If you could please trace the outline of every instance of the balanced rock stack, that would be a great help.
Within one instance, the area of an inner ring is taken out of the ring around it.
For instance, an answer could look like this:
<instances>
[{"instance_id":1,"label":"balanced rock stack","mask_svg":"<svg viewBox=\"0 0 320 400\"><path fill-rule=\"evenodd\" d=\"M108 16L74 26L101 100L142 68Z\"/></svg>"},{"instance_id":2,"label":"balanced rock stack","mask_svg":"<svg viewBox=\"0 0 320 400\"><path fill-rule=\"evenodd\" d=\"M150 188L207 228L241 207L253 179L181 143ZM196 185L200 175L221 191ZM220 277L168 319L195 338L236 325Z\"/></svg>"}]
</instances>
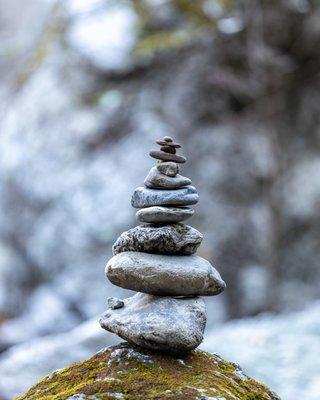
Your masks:
<instances>
[{"instance_id":1,"label":"balanced rock stack","mask_svg":"<svg viewBox=\"0 0 320 400\"><path fill-rule=\"evenodd\" d=\"M122 234L113 246L114 257L106 265L106 275L112 283L126 289L130 289L139 292L132 297L122 300L114 298L108 298L108 310L101 316L100 323L103 328L116 334L131 343L150 349L174 353L186 352L195 348L201 343L206 323L206 310L204 301L197 296L212 296L221 293L225 289L225 284L216 269L206 260L194 254L201 243L203 238L202 234L195 229L182 223L193 215L194 210L190 207L198 202L198 195L190 180L180 175L179 165L187 160L176 154L176 149L182 147L169 137L156 141L161 146L160 151L151 151L150 156L158 160L156 165L151 169L144 183L145 187L136 188L132 198L132 206L139 209L136 214L137 218L142 224Z\"/></svg>"}]
</instances>

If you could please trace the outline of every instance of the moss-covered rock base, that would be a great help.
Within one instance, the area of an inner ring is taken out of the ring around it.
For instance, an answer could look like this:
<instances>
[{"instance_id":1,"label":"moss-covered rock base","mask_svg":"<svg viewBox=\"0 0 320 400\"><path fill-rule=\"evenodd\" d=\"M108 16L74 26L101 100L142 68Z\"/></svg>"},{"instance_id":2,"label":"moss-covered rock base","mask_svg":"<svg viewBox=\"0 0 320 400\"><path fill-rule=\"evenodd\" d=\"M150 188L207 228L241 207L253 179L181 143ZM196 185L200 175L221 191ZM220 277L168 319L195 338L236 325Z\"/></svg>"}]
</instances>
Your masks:
<instances>
[{"instance_id":1,"label":"moss-covered rock base","mask_svg":"<svg viewBox=\"0 0 320 400\"><path fill-rule=\"evenodd\" d=\"M180 358L153 352L133 346L127 343L122 344L104 349L89 359L72 365L61 370L57 371L46 377L21 396L17 400L108 400L116 399L131 400L165 399L185 400L279 400L279 397L262 384L246 376L237 365L223 360L219 357L199 350L193 352Z\"/></svg>"}]
</instances>

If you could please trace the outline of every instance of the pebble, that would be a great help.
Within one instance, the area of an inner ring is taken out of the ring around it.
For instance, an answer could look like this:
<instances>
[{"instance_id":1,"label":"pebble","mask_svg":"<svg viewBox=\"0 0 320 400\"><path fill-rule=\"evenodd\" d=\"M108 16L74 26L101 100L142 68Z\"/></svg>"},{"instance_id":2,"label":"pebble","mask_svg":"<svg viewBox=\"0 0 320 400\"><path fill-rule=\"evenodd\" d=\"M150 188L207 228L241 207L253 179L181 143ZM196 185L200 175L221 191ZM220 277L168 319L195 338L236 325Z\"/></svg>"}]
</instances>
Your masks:
<instances>
[{"instance_id":1,"label":"pebble","mask_svg":"<svg viewBox=\"0 0 320 400\"><path fill-rule=\"evenodd\" d=\"M153 166L150 171L144 182L144 185L149 188L172 189L177 189L186 186L190 185L192 183L190 179L179 174L174 177L170 177L166 175L161 173L157 167L158 166Z\"/></svg>"},{"instance_id":2,"label":"pebble","mask_svg":"<svg viewBox=\"0 0 320 400\"><path fill-rule=\"evenodd\" d=\"M220 294L224 290L226 286L219 273L208 261L201 257L195 255L185 256L181 256L150 254L142 252L132 252L128 251L115 255L108 263L106 267L106 276L112 283L125 289L162 296L211 296Z\"/></svg>"},{"instance_id":3,"label":"pebble","mask_svg":"<svg viewBox=\"0 0 320 400\"><path fill-rule=\"evenodd\" d=\"M113 309L118 309L123 307L124 305L124 304L123 300L114 297L110 297L108 298L107 299L107 304L108 308Z\"/></svg>"},{"instance_id":4,"label":"pebble","mask_svg":"<svg viewBox=\"0 0 320 400\"><path fill-rule=\"evenodd\" d=\"M180 172L180 168L179 165L173 162L158 162L156 166L159 172L170 177L174 177Z\"/></svg>"},{"instance_id":5,"label":"pebble","mask_svg":"<svg viewBox=\"0 0 320 400\"><path fill-rule=\"evenodd\" d=\"M148 224L140 225L121 234L113 246L113 254L115 255L122 252L131 251L162 254L174 254L189 255L195 253L202 242L203 236L199 231L194 228L184 224L177 224L164 225Z\"/></svg>"},{"instance_id":6,"label":"pebble","mask_svg":"<svg viewBox=\"0 0 320 400\"><path fill-rule=\"evenodd\" d=\"M198 194L196 190L193 186L189 186L179 189L172 190L156 189L151 189L143 187L138 187L134 192L131 201L132 206L136 208L141 208L153 206L186 206L195 204L198 202L199 198Z\"/></svg>"},{"instance_id":7,"label":"pebble","mask_svg":"<svg viewBox=\"0 0 320 400\"><path fill-rule=\"evenodd\" d=\"M186 158L182 156L180 156L176 154L172 154L161 151L150 151L149 154L151 157L164 161L172 161L178 163L184 163L186 162Z\"/></svg>"},{"instance_id":8,"label":"pebble","mask_svg":"<svg viewBox=\"0 0 320 400\"><path fill-rule=\"evenodd\" d=\"M141 293L137 294L124 300L124 307L117 310L108 309L102 316L99 322L102 328L116 334L125 340L136 345L153 350L163 351L175 354L183 353L194 349L202 342L206 321L206 309L204 301L199 298L183 298L159 297Z\"/></svg>"},{"instance_id":9,"label":"pebble","mask_svg":"<svg viewBox=\"0 0 320 400\"><path fill-rule=\"evenodd\" d=\"M188 219L193 216L194 210L190 208L186 207L168 207L154 206L152 207L144 208L138 211L137 211L136 215L137 219L141 222L148 223L175 223L184 221Z\"/></svg>"},{"instance_id":10,"label":"pebble","mask_svg":"<svg viewBox=\"0 0 320 400\"><path fill-rule=\"evenodd\" d=\"M176 154L176 151L174 147L170 146L161 146L160 150L164 152L172 154Z\"/></svg>"}]
</instances>

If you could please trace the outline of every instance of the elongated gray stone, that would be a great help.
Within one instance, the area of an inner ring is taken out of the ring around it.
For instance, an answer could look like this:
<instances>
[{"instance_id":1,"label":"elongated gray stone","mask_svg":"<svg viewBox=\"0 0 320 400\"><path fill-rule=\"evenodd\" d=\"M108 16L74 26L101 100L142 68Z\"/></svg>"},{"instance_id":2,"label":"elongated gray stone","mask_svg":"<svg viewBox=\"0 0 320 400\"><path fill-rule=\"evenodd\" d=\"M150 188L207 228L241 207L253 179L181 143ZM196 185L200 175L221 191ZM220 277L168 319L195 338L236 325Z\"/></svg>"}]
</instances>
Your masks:
<instances>
[{"instance_id":1,"label":"elongated gray stone","mask_svg":"<svg viewBox=\"0 0 320 400\"><path fill-rule=\"evenodd\" d=\"M156 167L160 173L164 174L170 177L174 177L179 173L180 169L179 165L177 163L173 162L158 162L156 166Z\"/></svg>"},{"instance_id":2,"label":"elongated gray stone","mask_svg":"<svg viewBox=\"0 0 320 400\"><path fill-rule=\"evenodd\" d=\"M177 189L191 184L191 180L188 178L178 174L174 177L170 177L164 174L160 173L156 166L150 169L150 171L144 182L145 186L149 188L154 188L173 189Z\"/></svg>"},{"instance_id":3,"label":"elongated gray stone","mask_svg":"<svg viewBox=\"0 0 320 400\"><path fill-rule=\"evenodd\" d=\"M196 190L193 186L188 186L184 188L172 190L152 189L141 187L137 188L134 192L131 202L132 206L136 208L141 208L153 206L184 206L196 204L198 202L199 198L198 194Z\"/></svg>"},{"instance_id":4,"label":"elongated gray stone","mask_svg":"<svg viewBox=\"0 0 320 400\"><path fill-rule=\"evenodd\" d=\"M204 236L197 230L187 225L181 224L160 225L150 224L144 224L131 229L121 234L113 246L113 255L127 251L134 251L150 253L167 254L178 254L187 255L194 254L201 243Z\"/></svg>"},{"instance_id":5,"label":"elongated gray stone","mask_svg":"<svg viewBox=\"0 0 320 400\"><path fill-rule=\"evenodd\" d=\"M206 309L205 304L201 298L187 298L179 299L168 297L158 297L141 293L137 294L124 300L124 307L116 310L108 309L102 316L100 320L100 324L102 328L114 333L127 341L142 347L157 350L174 353L186 352L195 349L202 342L206 321Z\"/></svg>"},{"instance_id":6,"label":"elongated gray stone","mask_svg":"<svg viewBox=\"0 0 320 400\"><path fill-rule=\"evenodd\" d=\"M211 296L220 294L225 288L225 284L217 270L205 259L196 255L188 256L172 256L134 252L125 252L112 257L109 261L106 267L106 276L113 284L123 288L145 293L164 296Z\"/></svg>"},{"instance_id":7,"label":"elongated gray stone","mask_svg":"<svg viewBox=\"0 0 320 400\"><path fill-rule=\"evenodd\" d=\"M174 207L152 206L154 207L149 207L138 210L136 214L137 219L141 222L150 223L174 223L181 222L189 218L194 214L194 210L190 208L186 207Z\"/></svg>"}]
</instances>

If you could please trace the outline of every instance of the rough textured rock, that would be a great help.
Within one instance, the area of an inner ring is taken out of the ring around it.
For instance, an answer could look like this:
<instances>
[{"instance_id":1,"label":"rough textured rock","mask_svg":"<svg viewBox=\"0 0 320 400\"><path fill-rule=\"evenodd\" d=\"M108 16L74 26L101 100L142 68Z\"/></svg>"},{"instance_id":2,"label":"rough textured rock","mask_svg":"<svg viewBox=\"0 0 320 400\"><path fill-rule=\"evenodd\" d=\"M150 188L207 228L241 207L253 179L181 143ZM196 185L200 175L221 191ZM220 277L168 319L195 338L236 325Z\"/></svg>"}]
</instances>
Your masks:
<instances>
[{"instance_id":1,"label":"rough textured rock","mask_svg":"<svg viewBox=\"0 0 320 400\"><path fill-rule=\"evenodd\" d=\"M118 309L123 307L124 306L124 302L120 299L113 297L109 297L107 300L107 304L108 308L113 309Z\"/></svg>"},{"instance_id":2,"label":"rough textured rock","mask_svg":"<svg viewBox=\"0 0 320 400\"><path fill-rule=\"evenodd\" d=\"M222 292L226 286L219 273L208 261L201 257L195 255L191 256L183 256L163 255L134 252L124 252L113 257L108 263L106 267L106 276L113 284L123 288L145 293L156 295L169 296L216 295Z\"/></svg>"},{"instance_id":3,"label":"rough textured rock","mask_svg":"<svg viewBox=\"0 0 320 400\"><path fill-rule=\"evenodd\" d=\"M178 254L187 255L194 254L202 242L203 236L199 231L192 227L182 224L173 224L160 226L153 224L144 224L131 229L121 234L113 246L113 255L127 251L134 251L161 254Z\"/></svg>"},{"instance_id":4,"label":"rough textured rock","mask_svg":"<svg viewBox=\"0 0 320 400\"><path fill-rule=\"evenodd\" d=\"M134 192L131 203L134 208L139 208L162 205L180 206L191 205L198 203L199 198L198 194L196 190L193 186L189 186L181 189L171 190L152 189L141 187L137 188Z\"/></svg>"},{"instance_id":5,"label":"rough textured rock","mask_svg":"<svg viewBox=\"0 0 320 400\"><path fill-rule=\"evenodd\" d=\"M173 162L158 162L156 166L159 172L166 175L170 177L174 177L180 172L180 168L178 164Z\"/></svg>"},{"instance_id":6,"label":"rough textured rock","mask_svg":"<svg viewBox=\"0 0 320 400\"><path fill-rule=\"evenodd\" d=\"M170 177L164 174L160 173L157 167L155 165L150 171L144 182L145 186L149 188L156 188L173 189L177 189L186 186L190 185L192 183L190 179L179 174L174 177Z\"/></svg>"},{"instance_id":7,"label":"rough textured rock","mask_svg":"<svg viewBox=\"0 0 320 400\"><path fill-rule=\"evenodd\" d=\"M184 221L194 215L194 210L190 208L186 207L168 207L154 206L152 207L144 208L136 212L136 216L139 221L147 223L176 223Z\"/></svg>"},{"instance_id":8,"label":"rough textured rock","mask_svg":"<svg viewBox=\"0 0 320 400\"><path fill-rule=\"evenodd\" d=\"M137 345L150 349L174 353L186 352L194 349L199 346L203 339L203 334L206 322L206 309L205 304L201 298L182 298L178 299L170 297L158 297L142 293L138 293L133 296L124 300L125 304L123 308L116 310L107 310L102 316L100 320L100 324L102 328L114 333L126 340Z\"/></svg>"},{"instance_id":9,"label":"rough textured rock","mask_svg":"<svg viewBox=\"0 0 320 400\"><path fill-rule=\"evenodd\" d=\"M201 351L195 351L179 358L150 351L125 343L103 349L92 357L55 372L40 381L16 400L58 400L75 399L87 400L91 399L108 400L114 399L133 400L159 399L184 400L208 399L243 400L281 400L278 396L264 385L246 376L238 365L225 361L218 356Z\"/></svg>"}]
</instances>

